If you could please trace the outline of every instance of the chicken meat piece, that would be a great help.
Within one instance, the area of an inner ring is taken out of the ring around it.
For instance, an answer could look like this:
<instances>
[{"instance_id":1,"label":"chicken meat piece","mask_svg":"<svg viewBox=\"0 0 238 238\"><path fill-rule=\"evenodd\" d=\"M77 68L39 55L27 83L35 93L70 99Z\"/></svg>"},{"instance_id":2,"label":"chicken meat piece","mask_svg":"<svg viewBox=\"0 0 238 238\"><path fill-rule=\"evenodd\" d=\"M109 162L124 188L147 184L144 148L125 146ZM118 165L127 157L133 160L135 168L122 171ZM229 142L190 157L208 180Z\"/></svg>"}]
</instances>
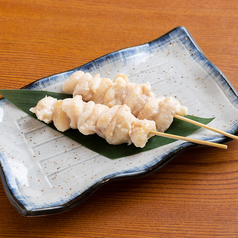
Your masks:
<instances>
[{"instance_id":1,"label":"chicken meat piece","mask_svg":"<svg viewBox=\"0 0 238 238\"><path fill-rule=\"evenodd\" d=\"M46 123L51 123L53 119L53 113L52 109L53 109L55 104L57 100L58 99L56 99L52 97L47 97L46 95L46 97L39 101L35 107L31 108L30 109L31 112L36 114L37 118L40 120L45 122Z\"/></svg>"}]
</instances>

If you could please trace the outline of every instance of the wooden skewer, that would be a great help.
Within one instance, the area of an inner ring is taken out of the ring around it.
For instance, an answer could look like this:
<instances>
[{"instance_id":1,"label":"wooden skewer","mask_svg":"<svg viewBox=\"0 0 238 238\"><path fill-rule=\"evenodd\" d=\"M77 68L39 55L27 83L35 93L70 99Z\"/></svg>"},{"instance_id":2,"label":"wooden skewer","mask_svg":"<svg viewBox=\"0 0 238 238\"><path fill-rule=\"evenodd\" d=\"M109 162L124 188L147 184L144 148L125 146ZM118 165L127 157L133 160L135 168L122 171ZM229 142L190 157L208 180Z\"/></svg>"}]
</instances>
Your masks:
<instances>
[{"instance_id":1,"label":"wooden skewer","mask_svg":"<svg viewBox=\"0 0 238 238\"><path fill-rule=\"evenodd\" d=\"M212 127L206 125L192 120L182 116L176 115L174 115L175 118L185 121L192 124L196 125L200 127L206 128L207 129L218 133L224 135L233 139L234 139L238 140L238 136L233 135L229 133L223 131Z\"/></svg>"},{"instance_id":2,"label":"wooden skewer","mask_svg":"<svg viewBox=\"0 0 238 238\"><path fill-rule=\"evenodd\" d=\"M171 134L155 131L150 131L150 133L152 133L156 135L164 137L173 139L182 140L194 143L199 144L210 146L211 146L223 149L227 149L227 145L216 143L205 141L200 140L186 137L179 136Z\"/></svg>"}]
</instances>

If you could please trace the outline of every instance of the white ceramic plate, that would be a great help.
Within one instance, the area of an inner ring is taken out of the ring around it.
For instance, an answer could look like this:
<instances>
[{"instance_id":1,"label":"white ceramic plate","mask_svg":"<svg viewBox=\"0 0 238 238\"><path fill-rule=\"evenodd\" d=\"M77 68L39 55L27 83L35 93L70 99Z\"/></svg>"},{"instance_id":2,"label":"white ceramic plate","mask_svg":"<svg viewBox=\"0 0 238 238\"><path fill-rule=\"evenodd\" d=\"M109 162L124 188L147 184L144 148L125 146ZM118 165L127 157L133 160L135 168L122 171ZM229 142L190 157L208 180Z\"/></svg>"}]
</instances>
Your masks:
<instances>
[{"instance_id":1,"label":"white ceramic plate","mask_svg":"<svg viewBox=\"0 0 238 238\"><path fill-rule=\"evenodd\" d=\"M7 195L11 202L22 215L29 216L45 215L65 211L72 208L80 203L106 182L121 178L139 176L151 173L162 167L166 163L183 150L195 145L183 141L179 141L142 153L113 160L102 156L78 144L21 111L4 99L0 101L0 143L1 179ZM152 42L114 52L86 64L78 68L41 79L25 87L31 89L61 92L62 83L76 70L80 70L94 74L99 73L103 77L108 77L112 79L119 73L127 74L131 81L138 83L151 82L152 90L159 96L173 96L189 109L189 114L204 117L216 117L209 125L236 135L238 128L238 98L237 93L219 69L207 59L184 27L178 27ZM199 129L190 137L214 142L227 143L228 139L223 136L204 129Z\"/></svg>"}]
</instances>

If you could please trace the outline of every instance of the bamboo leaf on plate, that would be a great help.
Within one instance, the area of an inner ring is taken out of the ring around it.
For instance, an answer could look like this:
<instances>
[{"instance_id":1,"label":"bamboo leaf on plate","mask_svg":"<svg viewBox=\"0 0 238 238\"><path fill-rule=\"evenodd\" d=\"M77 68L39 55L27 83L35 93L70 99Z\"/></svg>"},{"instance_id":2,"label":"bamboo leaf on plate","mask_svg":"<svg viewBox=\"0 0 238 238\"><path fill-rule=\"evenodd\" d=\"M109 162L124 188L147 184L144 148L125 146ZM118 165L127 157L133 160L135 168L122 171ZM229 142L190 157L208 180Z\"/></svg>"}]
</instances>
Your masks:
<instances>
[{"instance_id":1,"label":"bamboo leaf on plate","mask_svg":"<svg viewBox=\"0 0 238 238\"><path fill-rule=\"evenodd\" d=\"M111 145L107 143L105 139L102 138L95 134L93 135L86 136L82 134L77 130L70 129L70 130L63 132L64 135L70 138L84 146L98 153L111 159L116 159L118 158L135 154L154 149L161 146L174 142L176 140L157 136L154 136L149 140L144 148L138 148L133 145L121 144L123 145ZM29 111L30 108L35 106L37 102L46 96L51 96L58 99L63 99L71 97L71 95L63 93L43 91L30 90L26 89L17 90L7 89L0 89L0 94L4 97L10 102L29 115L36 118L35 114ZM183 136L188 136L192 134L197 131L200 127L174 118L174 120L170 127L166 132L171 134ZM188 118L204 124L207 124L215 118L204 118L187 115ZM50 124L46 124L50 127L57 130L52 123Z\"/></svg>"}]
</instances>

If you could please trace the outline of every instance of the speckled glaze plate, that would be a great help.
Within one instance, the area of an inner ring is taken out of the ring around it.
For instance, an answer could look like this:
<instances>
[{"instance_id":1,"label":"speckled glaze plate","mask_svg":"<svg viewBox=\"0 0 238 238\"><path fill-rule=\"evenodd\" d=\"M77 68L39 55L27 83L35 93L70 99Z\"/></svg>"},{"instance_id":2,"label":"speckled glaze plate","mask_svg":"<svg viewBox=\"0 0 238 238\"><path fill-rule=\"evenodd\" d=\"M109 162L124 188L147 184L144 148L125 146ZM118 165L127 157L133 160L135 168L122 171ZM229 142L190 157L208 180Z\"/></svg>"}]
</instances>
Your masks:
<instances>
[{"instance_id":1,"label":"speckled glaze plate","mask_svg":"<svg viewBox=\"0 0 238 238\"><path fill-rule=\"evenodd\" d=\"M16 209L24 216L31 216L46 215L66 211L76 206L88 197L98 188L107 182L117 179L146 175L158 170L180 152L195 145L191 143L179 141L139 154L112 160L102 156L78 144L21 111L3 98L0 102L0 143L1 177L4 188L9 199ZM189 109L189 114L204 117L216 117L209 125L236 135L238 128L238 97L237 93L219 69L206 58L187 30L183 27L178 27L157 39L145 44L117 51L104 56L77 68L38 80L24 88L61 92L62 83L76 70L80 70L94 74L99 73L103 77L108 77L112 79L119 73L127 74L131 81L138 83L151 82L152 90L159 96L174 96ZM204 129L199 129L190 137L214 142L225 143L230 141L223 136Z\"/></svg>"}]
</instances>

